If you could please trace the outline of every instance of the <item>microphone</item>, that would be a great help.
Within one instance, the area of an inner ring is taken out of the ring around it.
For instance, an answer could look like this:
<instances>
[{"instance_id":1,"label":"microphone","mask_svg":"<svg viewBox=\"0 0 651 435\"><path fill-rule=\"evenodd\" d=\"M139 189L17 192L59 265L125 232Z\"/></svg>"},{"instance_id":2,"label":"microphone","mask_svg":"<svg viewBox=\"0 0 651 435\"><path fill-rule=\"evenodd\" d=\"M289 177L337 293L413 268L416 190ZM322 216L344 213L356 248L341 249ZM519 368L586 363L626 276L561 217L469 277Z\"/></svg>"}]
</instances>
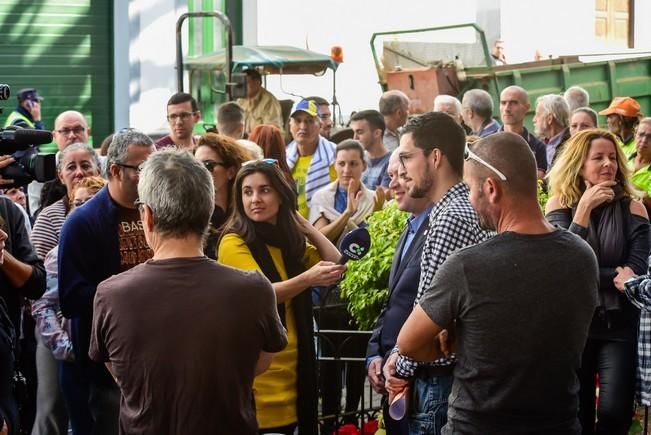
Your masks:
<instances>
[{"instance_id":1,"label":"microphone","mask_svg":"<svg viewBox=\"0 0 651 435\"><path fill-rule=\"evenodd\" d=\"M53 137L51 131L31 129L7 129L0 131L0 145L8 141L13 147L14 149L21 150L25 150L31 145L48 144L52 142Z\"/></svg>"},{"instance_id":2,"label":"microphone","mask_svg":"<svg viewBox=\"0 0 651 435\"><path fill-rule=\"evenodd\" d=\"M360 227L351 231L345 235L340 244L340 250L342 254L340 258L337 262L337 264L343 265L349 260L358 260L365 256L370 249L371 243L371 238L367 228Z\"/></svg>"}]
</instances>

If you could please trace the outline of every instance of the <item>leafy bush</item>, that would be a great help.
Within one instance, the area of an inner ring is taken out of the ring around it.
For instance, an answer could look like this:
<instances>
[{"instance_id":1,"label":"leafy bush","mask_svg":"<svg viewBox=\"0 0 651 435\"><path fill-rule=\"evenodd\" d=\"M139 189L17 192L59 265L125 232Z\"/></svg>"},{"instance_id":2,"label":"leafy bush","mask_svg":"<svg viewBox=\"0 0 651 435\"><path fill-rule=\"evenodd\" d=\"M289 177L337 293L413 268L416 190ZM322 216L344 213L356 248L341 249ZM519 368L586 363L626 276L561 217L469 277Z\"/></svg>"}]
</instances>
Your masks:
<instances>
[{"instance_id":1,"label":"leafy bush","mask_svg":"<svg viewBox=\"0 0 651 435\"><path fill-rule=\"evenodd\" d=\"M545 188L544 182L542 180L538 180L538 201L542 211L545 212L545 207L549 197L548 191Z\"/></svg>"},{"instance_id":2,"label":"leafy bush","mask_svg":"<svg viewBox=\"0 0 651 435\"><path fill-rule=\"evenodd\" d=\"M393 200L383 209L373 214L368 220L368 230L371 236L372 243L368 254L359 261L348 262L348 269L343 280L340 284L341 298L348 301L348 309L361 330L368 330L372 328L388 295L388 282L393 256L400 236L405 227L408 216L406 212L399 211L396 204Z\"/></svg>"}]
</instances>

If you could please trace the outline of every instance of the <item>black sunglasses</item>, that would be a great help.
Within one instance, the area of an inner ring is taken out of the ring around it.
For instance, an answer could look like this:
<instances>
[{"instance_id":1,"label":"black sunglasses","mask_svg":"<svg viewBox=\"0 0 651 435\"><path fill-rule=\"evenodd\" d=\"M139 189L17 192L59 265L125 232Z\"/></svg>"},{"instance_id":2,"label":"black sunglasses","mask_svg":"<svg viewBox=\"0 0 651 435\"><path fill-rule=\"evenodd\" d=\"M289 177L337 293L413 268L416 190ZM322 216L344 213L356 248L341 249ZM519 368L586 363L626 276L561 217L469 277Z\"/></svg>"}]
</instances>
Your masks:
<instances>
[{"instance_id":1,"label":"black sunglasses","mask_svg":"<svg viewBox=\"0 0 651 435\"><path fill-rule=\"evenodd\" d=\"M221 166L227 169L227 165L223 162L219 162L212 160L203 160L205 161L201 161L201 162L206 168L210 173L214 170L216 166Z\"/></svg>"}]
</instances>

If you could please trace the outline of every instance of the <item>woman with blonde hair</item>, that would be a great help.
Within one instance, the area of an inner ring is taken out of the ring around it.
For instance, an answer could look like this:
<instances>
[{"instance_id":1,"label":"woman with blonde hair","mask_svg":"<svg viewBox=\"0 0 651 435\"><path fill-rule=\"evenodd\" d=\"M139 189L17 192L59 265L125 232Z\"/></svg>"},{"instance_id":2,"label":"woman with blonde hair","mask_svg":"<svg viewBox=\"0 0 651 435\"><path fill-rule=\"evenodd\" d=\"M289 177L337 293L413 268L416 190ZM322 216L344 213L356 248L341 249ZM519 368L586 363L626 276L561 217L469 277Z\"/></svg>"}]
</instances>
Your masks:
<instances>
[{"instance_id":1,"label":"woman with blonde hair","mask_svg":"<svg viewBox=\"0 0 651 435\"><path fill-rule=\"evenodd\" d=\"M650 247L648 215L644 206L635 199L625 156L613 134L601 129L589 129L578 133L567 142L565 148L548 175L551 196L546 207L547 219L554 225L565 228L586 240L594 251L599 264L600 278L597 307L590 328L579 373L580 387L579 395L580 405L579 417L585 434L627 434L631 421L635 388L636 342L639 312L614 286L622 277L646 272ZM597 374L599 381L599 404L595 411L596 385Z\"/></svg>"}]
</instances>

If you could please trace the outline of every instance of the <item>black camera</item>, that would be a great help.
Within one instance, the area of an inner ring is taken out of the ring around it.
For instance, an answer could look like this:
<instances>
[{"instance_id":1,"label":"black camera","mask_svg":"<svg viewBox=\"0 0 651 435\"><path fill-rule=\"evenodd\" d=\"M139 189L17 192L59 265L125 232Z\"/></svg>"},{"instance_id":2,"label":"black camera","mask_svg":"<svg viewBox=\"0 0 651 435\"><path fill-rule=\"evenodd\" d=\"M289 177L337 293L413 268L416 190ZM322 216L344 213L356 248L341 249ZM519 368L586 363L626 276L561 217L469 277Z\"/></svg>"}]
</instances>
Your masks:
<instances>
[{"instance_id":1,"label":"black camera","mask_svg":"<svg viewBox=\"0 0 651 435\"><path fill-rule=\"evenodd\" d=\"M13 184L3 184L3 188L21 187L33 181L45 182L56 178L56 158L54 154L43 155L39 153L37 145L51 143L52 135L49 131L28 129L0 129L0 155L10 155L16 160L12 164L0 170L0 177L13 180Z\"/></svg>"},{"instance_id":2,"label":"black camera","mask_svg":"<svg viewBox=\"0 0 651 435\"><path fill-rule=\"evenodd\" d=\"M0 170L0 177L13 180L13 184L3 184L2 188L6 189L23 186L33 181L45 182L56 178L56 158L54 154L40 155L37 145L50 143L52 139L51 132L42 130L15 128L0 129L0 155L11 155L15 161L10 165ZM5 84L0 84L0 100L7 100L10 95L10 87Z\"/></svg>"}]
</instances>

